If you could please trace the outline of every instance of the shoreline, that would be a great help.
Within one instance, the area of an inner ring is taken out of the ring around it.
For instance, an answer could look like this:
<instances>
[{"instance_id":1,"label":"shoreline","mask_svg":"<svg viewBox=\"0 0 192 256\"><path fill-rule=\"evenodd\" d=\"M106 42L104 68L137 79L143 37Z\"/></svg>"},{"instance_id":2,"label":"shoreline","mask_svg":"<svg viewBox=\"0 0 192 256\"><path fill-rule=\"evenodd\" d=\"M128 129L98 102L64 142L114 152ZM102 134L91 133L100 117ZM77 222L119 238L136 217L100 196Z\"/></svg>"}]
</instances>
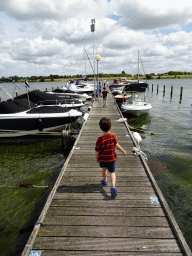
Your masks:
<instances>
[{"instance_id":1,"label":"shoreline","mask_svg":"<svg viewBox=\"0 0 192 256\"><path fill-rule=\"evenodd\" d=\"M152 76L152 78L151 79L147 79L148 80L159 80L176 79L192 79L192 75L180 75L176 76L172 75L174 76L161 76L159 79L159 76ZM70 80L79 80L79 78L74 78L72 79L68 78L64 78L62 79L54 79L54 81L51 81L51 79L45 79L44 83L49 82L68 82ZM119 77L103 77L103 81L110 81L115 79ZM137 80L137 78L133 77L125 77L129 80ZM41 82L43 81L37 80L38 81L27 80L31 83L36 82ZM94 81L94 79L92 78L88 78L87 82L88 81ZM146 80L146 79L146 78L141 76L140 79L141 80ZM23 80L19 80L16 82L26 82ZM102 81L102 78L99 78L99 81Z\"/></svg>"}]
</instances>

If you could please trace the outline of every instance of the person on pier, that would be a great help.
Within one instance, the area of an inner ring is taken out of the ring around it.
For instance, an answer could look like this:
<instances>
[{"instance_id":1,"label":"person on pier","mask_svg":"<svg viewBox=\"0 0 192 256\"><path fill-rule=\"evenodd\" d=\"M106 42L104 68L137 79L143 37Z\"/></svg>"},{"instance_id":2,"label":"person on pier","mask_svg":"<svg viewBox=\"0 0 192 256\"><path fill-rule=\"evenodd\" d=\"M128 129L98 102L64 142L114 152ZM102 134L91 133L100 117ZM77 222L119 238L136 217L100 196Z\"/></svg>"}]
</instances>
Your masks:
<instances>
[{"instance_id":1,"label":"person on pier","mask_svg":"<svg viewBox=\"0 0 192 256\"><path fill-rule=\"evenodd\" d=\"M126 151L119 145L117 137L115 134L110 133L111 127L111 120L105 117L104 117L100 120L99 125L100 127L103 132L103 135L97 138L95 149L96 155L96 163L97 161L102 169L103 180L102 178L101 182L104 187L108 184L107 177L107 170L109 171L111 180L111 197L115 198L117 195L116 181L115 166L115 162L117 159L115 148L119 150L125 155L126 155Z\"/></svg>"}]
</instances>

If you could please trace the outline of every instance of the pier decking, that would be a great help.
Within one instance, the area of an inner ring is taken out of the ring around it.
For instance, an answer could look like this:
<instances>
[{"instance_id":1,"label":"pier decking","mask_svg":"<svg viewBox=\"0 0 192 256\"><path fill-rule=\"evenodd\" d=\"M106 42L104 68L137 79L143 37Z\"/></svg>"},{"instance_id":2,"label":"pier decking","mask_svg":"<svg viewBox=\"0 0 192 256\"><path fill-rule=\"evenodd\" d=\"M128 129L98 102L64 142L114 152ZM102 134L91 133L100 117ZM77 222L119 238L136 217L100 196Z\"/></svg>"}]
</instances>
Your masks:
<instances>
[{"instance_id":1,"label":"pier decking","mask_svg":"<svg viewBox=\"0 0 192 256\"><path fill-rule=\"evenodd\" d=\"M41 255L53 256L60 255L132 255L171 256L191 255L191 252L168 207L143 157L133 155L132 148L136 145L126 123L117 122L122 116L114 102L112 95L108 95L108 108L102 108L102 99L95 102L88 119L85 123L66 162L42 212L39 220L43 225L36 225L23 252L22 256L26 256L33 252L41 252ZM97 137L103 134L98 125L100 119L105 116L112 120L112 127L111 132L116 134L120 145L128 152L125 157L120 151L116 150L118 159L116 162L116 168L118 196L113 200L110 195L110 177L108 186L101 186L101 180L102 176L101 169L95 159L95 145ZM158 203L154 203L153 199L158 199Z\"/></svg>"}]
</instances>

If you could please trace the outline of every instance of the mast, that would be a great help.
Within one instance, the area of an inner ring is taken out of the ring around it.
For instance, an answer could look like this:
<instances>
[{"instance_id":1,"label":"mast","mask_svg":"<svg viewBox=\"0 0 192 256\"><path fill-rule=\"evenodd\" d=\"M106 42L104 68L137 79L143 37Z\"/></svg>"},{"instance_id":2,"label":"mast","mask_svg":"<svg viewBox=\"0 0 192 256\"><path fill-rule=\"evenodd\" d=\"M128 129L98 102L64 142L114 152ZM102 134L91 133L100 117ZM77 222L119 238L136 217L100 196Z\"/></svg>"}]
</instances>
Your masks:
<instances>
[{"instance_id":1,"label":"mast","mask_svg":"<svg viewBox=\"0 0 192 256\"><path fill-rule=\"evenodd\" d=\"M138 51L138 83L139 81L139 49Z\"/></svg>"}]
</instances>

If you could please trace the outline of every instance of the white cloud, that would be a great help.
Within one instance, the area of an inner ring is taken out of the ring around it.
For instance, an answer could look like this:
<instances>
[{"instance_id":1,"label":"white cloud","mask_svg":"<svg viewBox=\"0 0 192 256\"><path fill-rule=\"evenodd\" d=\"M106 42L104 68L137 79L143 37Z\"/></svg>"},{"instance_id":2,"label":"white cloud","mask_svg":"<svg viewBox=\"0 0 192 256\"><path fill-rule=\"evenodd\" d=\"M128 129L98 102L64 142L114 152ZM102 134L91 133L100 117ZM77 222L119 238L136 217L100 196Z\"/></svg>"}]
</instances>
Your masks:
<instances>
[{"instance_id":1,"label":"white cloud","mask_svg":"<svg viewBox=\"0 0 192 256\"><path fill-rule=\"evenodd\" d=\"M123 17L120 21L122 25L134 30L149 30L167 27L177 24L183 24L191 21L192 9L192 2L190 1L174 2L169 0L167 1L151 1L133 0L129 1L125 0L120 0L118 3L118 9L117 13Z\"/></svg>"},{"instance_id":2,"label":"white cloud","mask_svg":"<svg viewBox=\"0 0 192 256\"><path fill-rule=\"evenodd\" d=\"M157 2L149 0L112 0L108 2L107 0L76 0L72 1L52 0L0 0L0 54L1 60L0 71L3 76L5 72L11 75L18 75L25 76L37 74L42 75L49 75L50 73L67 74L71 74L84 73L84 54L83 46L84 44L91 63L93 58L93 34L94 40L95 54L101 54L100 67L105 73L117 73L123 70L133 74L137 73L137 51L140 50L146 71L146 73L155 72L167 72L172 65L176 66L180 64L180 70L188 68L190 72L192 54L191 50L192 34L188 24L192 21L192 2L185 0L181 2L174 2L171 0ZM91 18L97 19L95 25L96 29L94 35L90 30ZM88 72L93 73L88 60L87 65ZM184 31L185 25L188 25L188 31Z\"/></svg>"}]
</instances>

